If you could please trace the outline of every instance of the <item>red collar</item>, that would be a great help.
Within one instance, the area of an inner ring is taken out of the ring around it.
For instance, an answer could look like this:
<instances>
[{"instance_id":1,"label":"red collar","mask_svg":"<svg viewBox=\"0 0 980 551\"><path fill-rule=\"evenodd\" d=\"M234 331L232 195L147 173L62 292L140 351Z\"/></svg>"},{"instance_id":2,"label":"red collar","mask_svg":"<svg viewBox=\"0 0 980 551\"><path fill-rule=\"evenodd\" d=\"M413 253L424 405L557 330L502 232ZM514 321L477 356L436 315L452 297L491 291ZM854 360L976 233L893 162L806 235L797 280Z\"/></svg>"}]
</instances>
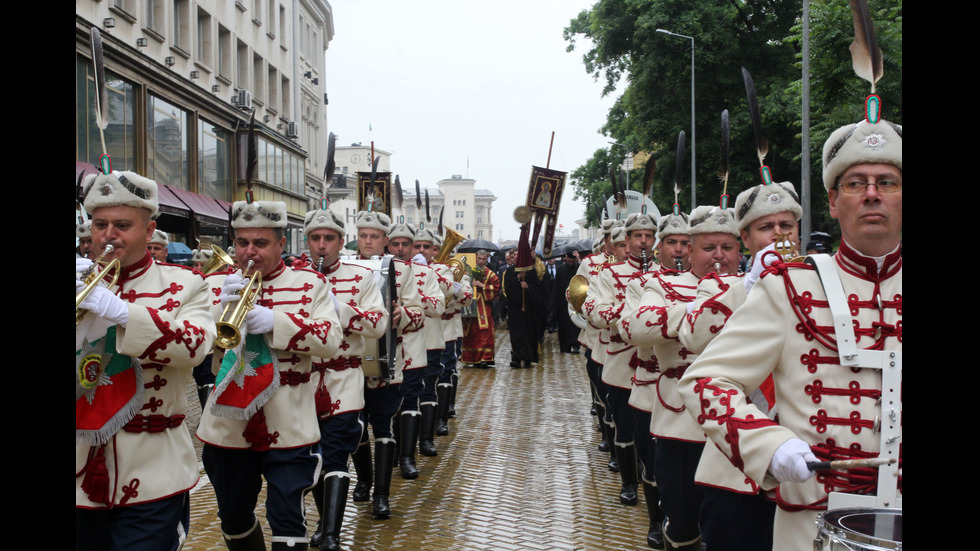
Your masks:
<instances>
[{"instance_id":1,"label":"red collar","mask_svg":"<svg viewBox=\"0 0 980 551\"><path fill-rule=\"evenodd\" d=\"M877 258L867 256L855 250L842 239L835 260L843 269L860 277L874 281L879 281L892 277L902 266L902 249L901 244L892 252L885 256L879 270Z\"/></svg>"}]
</instances>

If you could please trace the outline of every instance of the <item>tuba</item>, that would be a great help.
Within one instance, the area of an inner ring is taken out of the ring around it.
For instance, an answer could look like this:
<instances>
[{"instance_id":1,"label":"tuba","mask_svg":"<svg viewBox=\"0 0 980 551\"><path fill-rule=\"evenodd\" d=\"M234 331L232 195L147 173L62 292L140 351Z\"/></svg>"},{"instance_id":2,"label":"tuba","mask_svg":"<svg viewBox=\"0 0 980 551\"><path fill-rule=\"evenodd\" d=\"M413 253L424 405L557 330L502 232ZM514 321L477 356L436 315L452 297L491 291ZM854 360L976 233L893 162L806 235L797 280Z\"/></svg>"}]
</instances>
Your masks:
<instances>
[{"instance_id":1,"label":"tuba","mask_svg":"<svg viewBox=\"0 0 980 551\"><path fill-rule=\"evenodd\" d=\"M79 306L83 301L105 277L110 270L113 276L107 285L111 287L117 282L121 268L119 259L114 259L106 264L103 260L105 256L112 253L114 249L113 245L107 244L105 248L98 258L94 260L93 264L82 274L82 280L86 285L83 290L76 295L76 329L88 310L81 309Z\"/></svg>"},{"instance_id":2,"label":"tuba","mask_svg":"<svg viewBox=\"0 0 980 551\"><path fill-rule=\"evenodd\" d=\"M582 307L586 299L589 288L589 280L584 276L579 274L572 277L569 283L568 290L568 295L569 303L577 314L582 314Z\"/></svg>"},{"instance_id":3,"label":"tuba","mask_svg":"<svg viewBox=\"0 0 980 551\"><path fill-rule=\"evenodd\" d=\"M250 259L243 274L248 280L247 286L239 291L242 297L238 302L226 304L222 312L221 317L217 324L217 338L215 342L216 346L223 349L233 349L241 343L241 329L244 323L246 314L253 308L256 298L261 290L262 284L262 274L257 269L250 275L246 275L255 262Z\"/></svg>"},{"instance_id":4,"label":"tuba","mask_svg":"<svg viewBox=\"0 0 980 551\"><path fill-rule=\"evenodd\" d=\"M209 275L223 269L227 266L234 266L235 262L229 254L216 245L211 244L212 254L207 263L203 266L201 271L205 275Z\"/></svg>"},{"instance_id":5,"label":"tuba","mask_svg":"<svg viewBox=\"0 0 980 551\"><path fill-rule=\"evenodd\" d=\"M465 273L465 262L452 257L452 252L460 242L464 240L463 236L457 232L445 226L445 237L443 241L443 245L439 252L433 260L436 263L446 264L452 268L454 275L454 281L459 282Z\"/></svg>"}]
</instances>

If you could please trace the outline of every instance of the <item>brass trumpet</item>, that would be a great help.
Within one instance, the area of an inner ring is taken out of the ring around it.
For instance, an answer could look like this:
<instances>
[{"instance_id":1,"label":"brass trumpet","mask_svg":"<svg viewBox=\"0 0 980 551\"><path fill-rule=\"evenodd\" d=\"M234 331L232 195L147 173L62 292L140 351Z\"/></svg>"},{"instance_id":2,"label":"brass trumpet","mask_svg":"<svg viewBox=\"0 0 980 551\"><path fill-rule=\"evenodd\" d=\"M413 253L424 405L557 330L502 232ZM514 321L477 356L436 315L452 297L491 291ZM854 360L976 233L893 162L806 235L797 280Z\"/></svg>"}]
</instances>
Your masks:
<instances>
[{"instance_id":1,"label":"brass trumpet","mask_svg":"<svg viewBox=\"0 0 980 551\"><path fill-rule=\"evenodd\" d=\"M76 295L76 329L88 310L81 309L79 306L83 301L105 277L110 269L112 272L112 277L108 284L109 288L117 282L121 268L119 259L114 259L110 262L104 264L103 260L106 255L111 254L114 249L113 245L107 244L104 250L88 269L82 274L82 281L87 285L84 289Z\"/></svg>"},{"instance_id":2,"label":"brass trumpet","mask_svg":"<svg viewBox=\"0 0 980 551\"><path fill-rule=\"evenodd\" d=\"M226 304L222 312L221 317L217 324L217 338L215 342L216 346L223 349L233 349L241 343L241 329L244 323L246 314L252 309L262 286L262 273L256 270L248 276L248 272L255 262L250 259L242 275L249 280L247 286L238 292L243 297L236 302Z\"/></svg>"}]
</instances>

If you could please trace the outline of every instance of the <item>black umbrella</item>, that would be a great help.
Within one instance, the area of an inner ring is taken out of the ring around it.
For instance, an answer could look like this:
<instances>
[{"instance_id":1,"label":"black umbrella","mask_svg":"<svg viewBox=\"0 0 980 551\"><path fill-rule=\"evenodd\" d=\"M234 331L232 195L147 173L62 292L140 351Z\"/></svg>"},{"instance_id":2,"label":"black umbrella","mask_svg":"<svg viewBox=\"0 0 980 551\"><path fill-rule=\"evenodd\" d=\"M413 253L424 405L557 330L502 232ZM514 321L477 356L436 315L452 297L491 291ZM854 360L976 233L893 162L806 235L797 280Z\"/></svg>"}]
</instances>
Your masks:
<instances>
[{"instance_id":1,"label":"black umbrella","mask_svg":"<svg viewBox=\"0 0 980 551\"><path fill-rule=\"evenodd\" d=\"M584 239L571 243L567 245L567 253L573 250L581 252L591 252L593 248L594 243L594 239Z\"/></svg>"},{"instance_id":2,"label":"black umbrella","mask_svg":"<svg viewBox=\"0 0 980 551\"><path fill-rule=\"evenodd\" d=\"M500 251L500 247L489 241L481 239L471 239L461 243L457 251L461 253L474 253L480 250L485 250L491 252L495 252Z\"/></svg>"}]
</instances>

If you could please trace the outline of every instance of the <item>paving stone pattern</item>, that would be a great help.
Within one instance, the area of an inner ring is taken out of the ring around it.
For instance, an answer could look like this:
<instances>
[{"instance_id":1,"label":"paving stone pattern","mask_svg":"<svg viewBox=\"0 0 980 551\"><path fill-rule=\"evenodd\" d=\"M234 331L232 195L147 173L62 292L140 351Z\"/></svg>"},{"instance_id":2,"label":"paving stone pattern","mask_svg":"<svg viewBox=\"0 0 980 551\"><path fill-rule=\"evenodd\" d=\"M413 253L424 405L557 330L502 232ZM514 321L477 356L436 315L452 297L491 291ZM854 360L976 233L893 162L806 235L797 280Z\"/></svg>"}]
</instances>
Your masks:
<instances>
[{"instance_id":1,"label":"paving stone pattern","mask_svg":"<svg viewBox=\"0 0 980 551\"><path fill-rule=\"evenodd\" d=\"M390 520L376 520L371 513L371 503L348 500L341 542L347 551L437 550L646 550L647 516L644 502L632 507L618 503L619 475L607 470L608 454L597 451L596 418L590 414L590 390L582 355L560 354L556 334L546 334L541 364L529 369L510 369L510 344L507 330L497 330L497 367L493 369L461 368L455 419L450 419L450 435L436 437L438 457L417 456L420 478L404 481L395 467L392 479ZM191 532L184 547L185 551L224 550L214 494L202 466L201 481L191 494ZM195 431L201 414L194 386L188 389L188 429ZM307 496L307 522L311 534L318 518L311 496ZM265 529L267 543L271 537L264 516L264 490L257 513ZM352 486L357 478L351 466Z\"/></svg>"}]
</instances>

